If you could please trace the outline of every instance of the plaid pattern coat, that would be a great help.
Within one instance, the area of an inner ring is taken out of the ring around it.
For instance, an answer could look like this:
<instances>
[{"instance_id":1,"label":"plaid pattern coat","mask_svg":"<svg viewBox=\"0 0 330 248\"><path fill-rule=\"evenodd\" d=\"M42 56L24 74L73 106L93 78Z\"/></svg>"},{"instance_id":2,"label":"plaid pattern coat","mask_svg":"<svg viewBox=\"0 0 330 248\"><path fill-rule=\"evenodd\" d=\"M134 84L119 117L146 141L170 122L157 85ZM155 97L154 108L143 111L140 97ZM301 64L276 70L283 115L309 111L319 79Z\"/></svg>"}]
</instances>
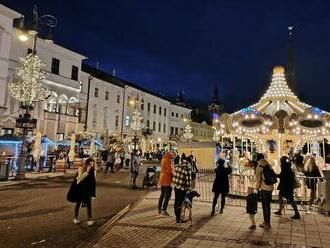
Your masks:
<instances>
[{"instance_id":1,"label":"plaid pattern coat","mask_svg":"<svg viewBox=\"0 0 330 248\"><path fill-rule=\"evenodd\" d=\"M175 167L175 169L172 181L172 187L182 190L186 191L190 191L191 189L192 176L191 173L191 166L187 161L183 161L183 162Z\"/></svg>"}]
</instances>

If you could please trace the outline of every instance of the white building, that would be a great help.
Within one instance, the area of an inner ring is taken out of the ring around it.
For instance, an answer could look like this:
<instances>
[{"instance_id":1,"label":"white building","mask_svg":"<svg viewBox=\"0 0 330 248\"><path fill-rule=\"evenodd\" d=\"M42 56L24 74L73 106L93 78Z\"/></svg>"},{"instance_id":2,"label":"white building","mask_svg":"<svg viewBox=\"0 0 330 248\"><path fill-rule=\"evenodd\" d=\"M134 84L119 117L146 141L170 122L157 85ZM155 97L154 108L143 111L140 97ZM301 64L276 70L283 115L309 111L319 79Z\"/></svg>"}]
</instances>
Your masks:
<instances>
[{"instance_id":1,"label":"white building","mask_svg":"<svg viewBox=\"0 0 330 248\"><path fill-rule=\"evenodd\" d=\"M58 140L63 138L71 131L81 130L81 126L79 123L79 98L85 99L80 93L81 88L80 75L82 61L86 57L53 43L46 42L44 39L37 38L36 49L38 57L46 64L46 70L49 74L44 83L53 93L46 101L34 103L33 117L38 119L37 129L50 138ZM8 28L1 42L1 52L6 53L4 56L9 57L8 66L3 68L8 72L2 72L3 75L1 85L1 93L0 100L4 116L0 120L1 134L9 133L13 133L15 128L15 120L22 111L20 108L20 103L9 94L8 86L12 81L20 58L32 52L33 37L29 37L27 41L22 41L17 37L18 30L14 28ZM0 26L13 26L13 17L10 23L2 23L4 19L2 14ZM0 4L1 14L7 9L9 9Z\"/></svg>"}]
</instances>

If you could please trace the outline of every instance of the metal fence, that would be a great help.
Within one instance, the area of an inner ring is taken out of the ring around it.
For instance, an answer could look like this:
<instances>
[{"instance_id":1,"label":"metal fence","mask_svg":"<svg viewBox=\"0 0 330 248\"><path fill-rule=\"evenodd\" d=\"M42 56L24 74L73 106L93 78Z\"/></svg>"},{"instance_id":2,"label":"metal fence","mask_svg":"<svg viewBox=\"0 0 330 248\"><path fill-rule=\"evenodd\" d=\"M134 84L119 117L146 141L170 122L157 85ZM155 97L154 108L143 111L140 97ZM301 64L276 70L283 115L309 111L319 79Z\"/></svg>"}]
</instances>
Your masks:
<instances>
[{"instance_id":1,"label":"metal fence","mask_svg":"<svg viewBox=\"0 0 330 248\"><path fill-rule=\"evenodd\" d=\"M302 175L297 175L297 180L299 181L298 186L294 191L294 196L296 201L305 208L308 205L314 209L322 209L325 203L326 193L326 182L324 177L306 177ZM242 175L233 173L229 177L229 193L227 199L226 204L245 207L245 198L247 195L248 187L255 187L256 183L255 175ZM201 196L195 200L205 202L212 202L214 195L212 191L213 182L215 178L214 170L210 169L204 169L199 167L199 171L197 174L195 185L195 190L200 193ZM272 196L273 202L278 202L279 198L278 182L274 185L273 198Z\"/></svg>"}]
</instances>

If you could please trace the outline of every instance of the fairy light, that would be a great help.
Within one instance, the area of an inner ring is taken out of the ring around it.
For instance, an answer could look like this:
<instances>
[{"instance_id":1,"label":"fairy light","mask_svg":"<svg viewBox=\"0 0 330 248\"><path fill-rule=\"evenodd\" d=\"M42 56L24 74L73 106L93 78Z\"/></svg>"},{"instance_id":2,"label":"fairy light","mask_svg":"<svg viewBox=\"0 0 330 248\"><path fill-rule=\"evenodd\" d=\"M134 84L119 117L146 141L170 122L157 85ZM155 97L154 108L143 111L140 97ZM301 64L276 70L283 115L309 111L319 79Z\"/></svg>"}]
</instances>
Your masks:
<instances>
[{"instance_id":1,"label":"fairy light","mask_svg":"<svg viewBox=\"0 0 330 248\"><path fill-rule=\"evenodd\" d=\"M43 100L47 98L52 92L44 86L42 82L48 75L44 69L46 65L41 61L37 55L32 53L23 58L20 58L19 65L16 69L15 77L13 81L9 86L9 89L13 97L22 102L27 102L25 103L31 104L34 102Z\"/></svg>"}]
</instances>

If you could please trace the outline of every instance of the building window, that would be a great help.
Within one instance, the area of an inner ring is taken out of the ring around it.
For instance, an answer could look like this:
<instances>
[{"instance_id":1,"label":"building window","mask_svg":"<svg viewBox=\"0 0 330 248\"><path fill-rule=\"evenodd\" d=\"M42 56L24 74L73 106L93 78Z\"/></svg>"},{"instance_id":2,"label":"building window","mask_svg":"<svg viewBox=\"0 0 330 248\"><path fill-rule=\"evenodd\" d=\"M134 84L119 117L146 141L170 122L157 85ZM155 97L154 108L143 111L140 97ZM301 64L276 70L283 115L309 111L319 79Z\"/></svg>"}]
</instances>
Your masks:
<instances>
[{"instance_id":1,"label":"building window","mask_svg":"<svg viewBox=\"0 0 330 248\"><path fill-rule=\"evenodd\" d=\"M162 113L162 109L163 108L159 107L159 115L163 114Z\"/></svg>"},{"instance_id":2,"label":"building window","mask_svg":"<svg viewBox=\"0 0 330 248\"><path fill-rule=\"evenodd\" d=\"M166 124L164 124L163 127L163 133L166 133Z\"/></svg>"},{"instance_id":3,"label":"building window","mask_svg":"<svg viewBox=\"0 0 330 248\"><path fill-rule=\"evenodd\" d=\"M105 93L105 100L109 100L109 92L107 90Z\"/></svg>"},{"instance_id":4,"label":"building window","mask_svg":"<svg viewBox=\"0 0 330 248\"><path fill-rule=\"evenodd\" d=\"M130 124L130 116L128 115L126 115L125 120L125 125L127 128Z\"/></svg>"},{"instance_id":5,"label":"building window","mask_svg":"<svg viewBox=\"0 0 330 248\"><path fill-rule=\"evenodd\" d=\"M115 117L115 128L118 129L119 125L119 117L117 114Z\"/></svg>"},{"instance_id":6,"label":"building window","mask_svg":"<svg viewBox=\"0 0 330 248\"><path fill-rule=\"evenodd\" d=\"M175 127L175 135L178 135L178 127Z\"/></svg>"},{"instance_id":7,"label":"building window","mask_svg":"<svg viewBox=\"0 0 330 248\"><path fill-rule=\"evenodd\" d=\"M144 110L144 99L142 99L141 102L141 110Z\"/></svg>"},{"instance_id":8,"label":"building window","mask_svg":"<svg viewBox=\"0 0 330 248\"><path fill-rule=\"evenodd\" d=\"M153 121L153 131L156 131L156 123L157 122Z\"/></svg>"},{"instance_id":9,"label":"building window","mask_svg":"<svg viewBox=\"0 0 330 248\"><path fill-rule=\"evenodd\" d=\"M172 111L171 116L174 117L174 112L173 113Z\"/></svg>"},{"instance_id":10,"label":"building window","mask_svg":"<svg viewBox=\"0 0 330 248\"><path fill-rule=\"evenodd\" d=\"M127 98L127 106L130 106L131 97L129 95Z\"/></svg>"},{"instance_id":11,"label":"building window","mask_svg":"<svg viewBox=\"0 0 330 248\"><path fill-rule=\"evenodd\" d=\"M165 107L164 110L164 116L166 116L167 109Z\"/></svg>"},{"instance_id":12,"label":"building window","mask_svg":"<svg viewBox=\"0 0 330 248\"><path fill-rule=\"evenodd\" d=\"M184 117L182 113L181 115L181 119L185 118Z\"/></svg>"},{"instance_id":13,"label":"building window","mask_svg":"<svg viewBox=\"0 0 330 248\"><path fill-rule=\"evenodd\" d=\"M178 113L176 113L176 118L178 118Z\"/></svg>"},{"instance_id":14,"label":"building window","mask_svg":"<svg viewBox=\"0 0 330 248\"><path fill-rule=\"evenodd\" d=\"M159 123L158 128L158 132L161 132L161 123L159 121L158 125Z\"/></svg>"},{"instance_id":15,"label":"building window","mask_svg":"<svg viewBox=\"0 0 330 248\"><path fill-rule=\"evenodd\" d=\"M99 89L97 88L95 88L94 93L94 97L98 97L99 95Z\"/></svg>"},{"instance_id":16,"label":"building window","mask_svg":"<svg viewBox=\"0 0 330 248\"><path fill-rule=\"evenodd\" d=\"M13 134L14 133L14 129L12 128L2 128L1 131L1 135L6 135Z\"/></svg>"},{"instance_id":17,"label":"building window","mask_svg":"<svg viewBox=\"0 0 330 248\"><path fill-rule=\"evenodd\" d=\"M60 60L56 59L57 58L52 58L51 71L51 73L59 75L59 72Z\"/></svg>"},{"instance_id":18,"label":"building window","mask_svg":"<svg viewBox=\"0 0 330 248\"><path fill-rule=\"evenodd\" d=\"M71 79L77 81L78 81L78 67L73 65L72 64Z\"/></svg>"},{"instance_id":19,"label":"building window","mask_svg":"<svg viewBox=\"0 0 330 248\"><path fill-rule=\"evenodd\" d=\"M170 130L170 134L173 135L174 135L174 127L171 127Z\"/></svg>"},{"instance_id":20,"label":"building window","mask_svg":"<svg viewBox=\"0 0 330 248\"><path fill-rule=\"evenodd\" d=\"M146 123L147 128L150 128L150 121L148 119Z\"/></svg>"},{"instance_id":21,"label":"building window","mask_svg":"<svg viewBox=\"0 0 330 248\"><path fill-rule=\"evenodd\" d=\"M155 104L153 108L153 113L156 114L156 110L157 108Z\"/></svg>"},{"instance_id":22,"label":"building window","mask_svg":"<svg viewBox=\"0 0 330 248\"><path fill-rule=\"evenodd\" d=\"M149 102L147 106L147 111L150 112L150 111L151 106Z\"/></svg>"},{"instance_id":23,"label":"building window","mask_svg":"<svg viewBox=\"0 0 330 248\"><path fill-rule=\"evenodd\" d=\"M180 136L183 135L183 128L180 128Z\"/></svg>"},{"instance_id":24,"label":"building window","mask_svg":"<svg viewBox=\"0 0 330 248\"><path fill-rule=\"evenodd\" d=\"M93 112L92 119L92 124L93 128L96 128L97 124L97 118L98 112L96 104L95 106L94 104L93 109L92 114Z\"/></svg>"},{"instance_id":25,"label":"building window","mask_svg":"<svg viewBox=\"0 0 330 248\"><path fill-rule=\"evenodd\" d=\"M120 96L121 95L117 94L117 100L116 100L119 105L120 102Z\"/></svg>"}]
</instances>

